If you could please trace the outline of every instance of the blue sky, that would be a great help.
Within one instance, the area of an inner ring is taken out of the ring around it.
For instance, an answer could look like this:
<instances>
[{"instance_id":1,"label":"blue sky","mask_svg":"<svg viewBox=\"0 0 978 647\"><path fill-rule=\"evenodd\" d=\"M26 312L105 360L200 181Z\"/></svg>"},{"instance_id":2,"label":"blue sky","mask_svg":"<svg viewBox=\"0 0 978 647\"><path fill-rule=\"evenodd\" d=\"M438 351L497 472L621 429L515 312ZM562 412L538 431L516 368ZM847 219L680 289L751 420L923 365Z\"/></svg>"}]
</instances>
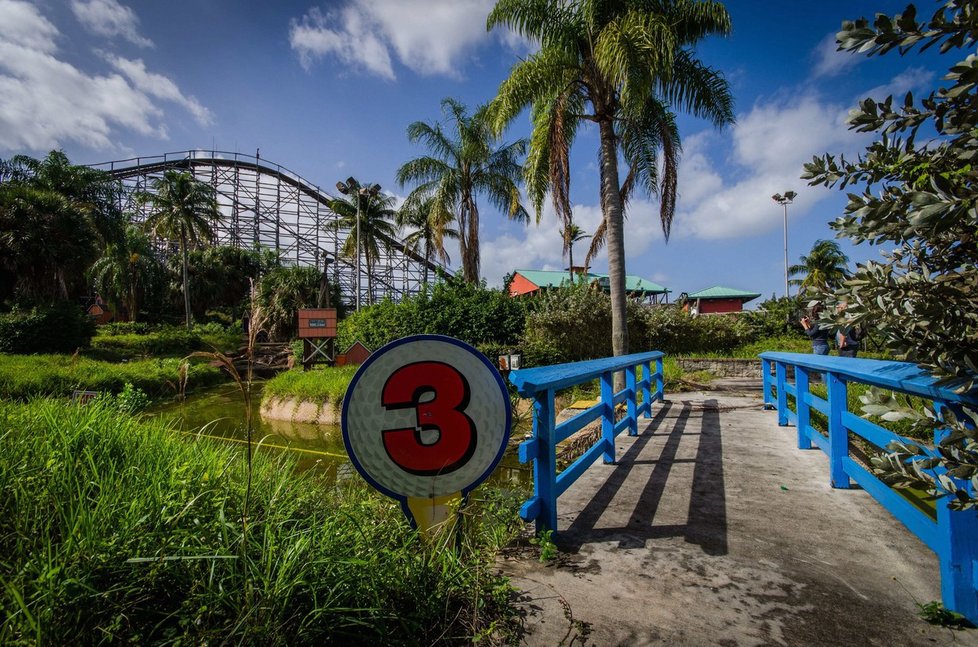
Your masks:
<instances>
[{"instance_id":1,"label":"blue sky","mask_svg":"<svg viewBox=\"0 0 978 647\"><path fill-rule=\"evenodd\" d=\"M449 95L473 107L490 99L516 60L533 46L512 34L484 30L492 0L338 0L329 2L198 0L128 3L117 0L0 0L0 159L19 153L38 156L60 147L78 164L198 148L256 153L326 188L351 175L402 197L411 190L393 182L397 167L425 151L408 143L405 132L410 122L440 120L440 101ZM834 237L827 223L842 213L844 193L809 187L799 179L804 161L824 152L856 154L868 140L847 130L844 117L860 98L933 88L951 62L934 54L869 58L835 53L832 39L842 20L902 10L902 2L729 2L733 35L703 42L699 56L728 77L736 100L737 124L720 132L695 118L680 118L684 149L677 214L669 244L662 241L657 204L646 197L631 202L625 229L627 272L661 282L677 294L722 285L769 294L783 294L782 211L770 196L791 189L799 194L789 209L789 260L794 263L817 239ZM537 227L511 224L482 201L482 273L491 286L515 268L554 269L565 267L556 221L548 210ZM597 139L593 130L581 132L572 154L572 195L576 221L588 232L598 225ZM855 262L877 257L878 249L842 244ZM506 142L528 135L528 119L524 114L505 135ZM593 264L598 272L607 266L603 253ZM920 14L929 14L935 4L920 2Z\"/></svg>"}]
</instances>

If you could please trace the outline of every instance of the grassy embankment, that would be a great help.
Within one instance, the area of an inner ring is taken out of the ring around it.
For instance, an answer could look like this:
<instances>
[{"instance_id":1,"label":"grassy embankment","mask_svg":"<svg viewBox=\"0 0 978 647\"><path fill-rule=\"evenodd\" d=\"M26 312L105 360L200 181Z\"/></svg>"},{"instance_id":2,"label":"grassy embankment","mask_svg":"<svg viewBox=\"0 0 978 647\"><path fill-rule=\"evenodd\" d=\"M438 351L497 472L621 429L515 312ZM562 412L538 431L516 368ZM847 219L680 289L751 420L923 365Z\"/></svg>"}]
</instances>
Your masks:
<instances>
[{"instance_id":1,"label":"grassy embankment","mask_svg":"<svg viewBox=\"0 0 978 647\"><path fill-rule=\"evenodd\" d=\"M342 400L358 366L346 366L342 367L333 367L304 371L296 369L281 373L266 382L263 391L263 402L271 398L285 398L322 404L328 402L337 408L342 404Z\"/></svg>"},{"instance_id":2,"label":"grassy embankment","mask_svg":"<svg viewBox=\"0 0 978 647\"><path fill-rule=\"evenodd\" d=\"M63 402L36 400L27 404L0 403L0 612L0 644L154 643L319 644L393 644L472 643L472 637L504 636L514 627L507 583L493 572L492 556L519 528L515 502L495 499L465 513L460 541L425 541L410 531L397 504L368 490L357 478L332 484L314 470L297 474L289 455L264 451L255 454L250 502L245 520L245 463L240 448L181 438L160 422L130 417L97 405L65 406Z\"/></svg>"},{"instance_id":3,"label":"grassy embankment","mask_svg":"<svg viewBox=\"0 0 978 647\"><path fill-rule=\"evenodd\" d=\"M154 398L178 392L180 379L179 370L180 358L134 360L123 364L90 359L82 356L54 355L0 355L0 398L24 400L39 397L57 397L70 395L75 389L119 393L128 382ZM193 388L211 385L227 379L220 370L205 364L195 363L189 367L188 384Z\"/></svg>"}]
</instances>

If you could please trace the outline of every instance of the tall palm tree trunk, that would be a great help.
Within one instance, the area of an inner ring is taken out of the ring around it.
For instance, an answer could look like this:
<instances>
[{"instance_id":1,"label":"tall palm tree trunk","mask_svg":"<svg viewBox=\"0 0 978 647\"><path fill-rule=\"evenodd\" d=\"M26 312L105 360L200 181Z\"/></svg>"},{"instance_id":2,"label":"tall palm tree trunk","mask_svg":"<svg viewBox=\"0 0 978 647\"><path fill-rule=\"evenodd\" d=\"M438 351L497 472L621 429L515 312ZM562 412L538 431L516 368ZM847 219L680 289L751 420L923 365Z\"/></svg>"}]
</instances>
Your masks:
<instances>
[{"instance_id":1,"label":"tall palm tree trunk","mask_svg":"<svg viewBox=\"0 0 978 647\"><path fill-rule=\"evenodd\" d=\"M608 254L608 266L612 316L612 333L613 355L618 356L628 354L627 312L625 287L623 225L623 205L619 188L618 175L617 144L613 124L610 120L602 119L599 123L600 131L601 195L602 209L606 223Z\"/></svg>"},{"instance_id":2,"label":"tall palm tree trunk","mask_svg":"<svg viewBox=\"0 0 978 647\"><path fill-rule=\"evenodd\" d=\"M185 227L181 226L181 247L182 253L183 287L185 307L186 327L188 331L191 330L191 316L189 290L188 271L189 260L188 259L187 236Z\"/></svg>"},{"instance_id":3,"label":"tall palm tree trunk","mask_svg":"<svg viewBox=\"0 0 978 647\"><path fill-rule=\"evenodd\" d=\"M463 278L470 283L478 283L480 279L479 221L478 208L473 198L469 199L466 209L467 213L466 218L467 233L466 238L466 247L463 252Z\"/></svg>"},{"instance_id":4,"label":"tall palm tree trunk","mask_svg":"<svg viewBox=\"0 0 978 647\"><path fill-rule=\"evenodd\" d=\"M569 262L569 267L570 283L573 287L574 283L574 274L573 251L573 242L570 242L568 250Z\"/></svg>"}]
</instances>

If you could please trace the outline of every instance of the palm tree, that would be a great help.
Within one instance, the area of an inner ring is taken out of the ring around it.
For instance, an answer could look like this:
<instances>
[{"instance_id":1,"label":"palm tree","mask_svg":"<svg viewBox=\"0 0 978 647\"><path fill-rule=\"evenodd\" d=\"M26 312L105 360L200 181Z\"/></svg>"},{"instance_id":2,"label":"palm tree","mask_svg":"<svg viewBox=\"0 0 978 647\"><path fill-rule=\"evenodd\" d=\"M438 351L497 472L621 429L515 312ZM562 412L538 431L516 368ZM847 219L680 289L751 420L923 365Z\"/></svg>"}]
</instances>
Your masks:
<instances>
[{"instance_id":1,"label":"palm tree","mask_svg":"<svg viewBox=\"0 0 978 647\"><path fill-rule=\"evenodd\" d=\"M805 275L803 279L791 279L790 284L800 286L802 292L809 292L825 294L838 288L850 275L848 268L849 259L841 250L838 244L834 241L820 239L814 243L809 254L800 257L801 263L789 267L789 276Z\"/></svg>"},{"instance_id":2,"label":"palm tree","mask_svg":"<svg viewBox=\"0 0 978 647\"><path fill-rule=\"evenodd\" d=\"M373 269L379 257L381 248L388 249L397 234L397 227L394 223L397 213L393 208L394 197L360 190L361 186L354 178L349 178L346 184L349 190L348 197L331 198L326 205L339 217L326 225L332 231L345 230L349 233L340 251L341 258L355 259L361 254L366 262L368 284L368 303L373 303ZM358 237L360 246L358 251L357 246Z\"/></svg>"},{"instance_id":3,"label":"palm tree","mask_svg":"<svg viewBox=\"0 0 978 647\"><path fill-rule=\"evenodd\" d=\"M150 213L145 222L146 227L155 236L178 242L182 255L182 276L186 321L186 325L189 331L192 322L188 278L188 254L190 246L198 247L214 238L213 223L221 219L222 215L218 207L214 188L195 179L191 172L172 170L165 171L163 177L152 180L152 193L140 193L137 197L139 202L150 204Z\"/></svg>"},{"instance_id":4,"label":"palm tree","mask_svg":"<svg viewBox=\"0 0 978 647\"><path fill-rule=\"evenodd\" d=\"M488 18L488 27L505 26L539 42L540 49L515 65L487 109L493 132L500 133L527 105L532 107L533 128L524 175L528 193L539 215L546 192L551 191L560 218L570 202L565 197L569 184L568 150L582 124L592 122L598 127L602 217L603 221L594 237L607 239L612 315L612 343L615 356L627 353L625 273L623 222L627 201L637 187L660 199L660 220L667 239L675 209L678 163L681 147L674 107L707 119L719 128L733 121L732 97L722 75L696 59L692 47L706 36L730 32L730 17L720 2L707 1L597 0L568 3L563 0L499 0ZM619 154L628 168L624 183L619 182Z\"/></svg>"},{"instance_id":5,"label":"palm tree","mask_svg":"<svg viewBox=\"0 0 978 647\"><path fill-rule=\"evenodd\" d=\"M123 243L114 243L107 247L102 257L95 262L90 270L90 274L100 294L108 300L121 304L127 313L129 321L137 321L140 299L154 279L158 278L161 266L154 253L152 242L141 229L135 226L128 226Z\"/></svg>"},{"instance_id":6,"label":"palm tree","mask_svg":"<svg viewBox=\"0 0 978 647\"><path fill-rule=\"evenodd\" d=\"M527 223L530 217L521 203L518 183L520 178L520 158L526 151L526 140L496 146L497 139L487 127L482 109L470 118L464 105L453 99L447 98L442 101L443 112L450 121L451 132L447 134L440 124L412 123L408 128L408 138L413 143L422 142L432 154L406 162L398 171L397 179L402 187L409 182L419 183L408 198L420 202L429 197L434 198L433 210L453 213L458 223L458 232L463 278L468 282L477 283L480 279L479 217L477 196L481 194L487 197L490 203L516 221Z\"/></svg>"},{"instance_id":7,"label":"palm tree","mask_svg":"<svg viewBox=\"0 0 978 647\"><path fill-rule=\"evenodd\" d=\"M445 239L458 239L458 232L449 226L454 219L453 215L445 210L439 210L435 197L429 196L420 200L407 200L398 212L397 224L402 227L408 227L414 230L406 235L403 241L407 250L416 253L423 247L424 264L423 283L428 283L430 261L433 257L445 264L450 263L450 258L445 248Z\"/></svg>"},{"instance_id":8,"label":"palm tree","mask_svg":"<svg viewBox=\"0 0 978 647\"><path fill-rule=\"evenodd\" d=\"M574 243L590 237L590 235L585 233L583 229L571 221L560 231L563 242L563 252L568 254L569 259L571 284L574 284L574 272L573 249Z\"/></svg>"}]
</instances>

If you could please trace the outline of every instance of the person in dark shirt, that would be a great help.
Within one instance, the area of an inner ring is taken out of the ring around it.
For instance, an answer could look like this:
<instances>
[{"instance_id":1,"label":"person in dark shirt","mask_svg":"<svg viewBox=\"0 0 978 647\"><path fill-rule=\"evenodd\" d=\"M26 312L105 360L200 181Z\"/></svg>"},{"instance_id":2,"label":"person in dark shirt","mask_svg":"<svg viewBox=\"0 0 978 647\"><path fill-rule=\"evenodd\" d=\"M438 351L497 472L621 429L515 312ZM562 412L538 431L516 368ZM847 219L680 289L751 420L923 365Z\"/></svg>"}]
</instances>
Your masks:
<instances>
[{"instance_id":1,"label":"person in dark shirt","mask_svg":"<svg viewBox=\"0 0 978 647\"><path fill-rule=\"evenodd\" d=\"M860 341L863 337L863 330L857 326L844 325L837 330L836 335L836 340L840 357L848 357L855 358L859 349ZM839 304L837 312L841 314L846 310L847 303Z\"/></svg>"},{"instance_id":2,"label":"person in dark shirt","mask_svg":"<svg viewBox=\"0 0 978 647\"><path fill-rule=\"evenodd\" d=\"M860 341L863 336L862 330L857 326L844 326L837 331L836 336L840 357L850 357L855 358L859 349Z\"/></svg>"},{"instance_id":3,"label":"person in dark shirt","mask_svg":"<svg viewBox=\"0 0 978 647\"><path fill-rule=\"evenodd\" d=\"M828 355L829 351L828 341L829 335L828 330L820 328L817 324L817 319L822 308L821 304L817 304L812 308L811 317L803 316L800 321L806 335L810 338L812 345L812 352L817 355Z\"/></svg>"}]
</instances>

